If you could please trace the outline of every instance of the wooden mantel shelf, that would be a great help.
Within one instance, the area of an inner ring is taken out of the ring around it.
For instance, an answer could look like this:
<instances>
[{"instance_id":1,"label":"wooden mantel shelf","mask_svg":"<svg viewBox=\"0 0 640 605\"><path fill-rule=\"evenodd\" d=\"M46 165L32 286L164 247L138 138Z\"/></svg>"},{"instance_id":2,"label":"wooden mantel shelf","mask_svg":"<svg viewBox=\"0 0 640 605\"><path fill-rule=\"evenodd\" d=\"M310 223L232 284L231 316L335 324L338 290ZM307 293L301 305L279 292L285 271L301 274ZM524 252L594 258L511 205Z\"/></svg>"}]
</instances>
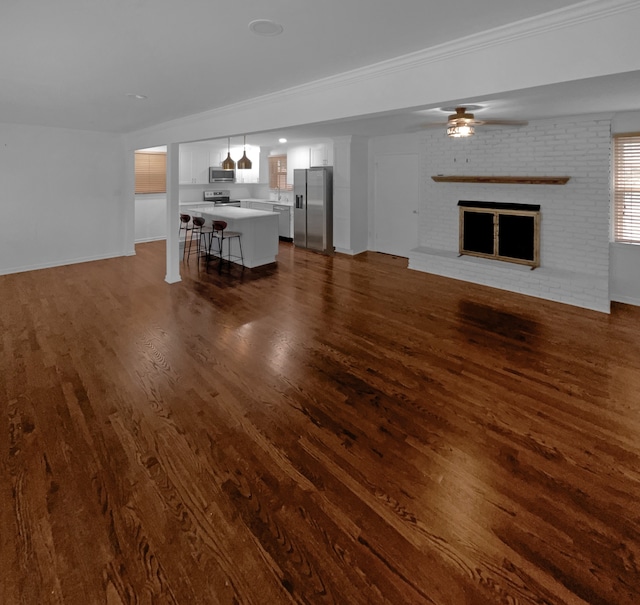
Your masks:
<instances>
[{"instance_id":1,"label":"wooden mantel shelf","mask_svg":"<svg viewBox=\"0 0 640 605\"><path fill-rule=\"evenodd\" d=\"M565 185L571 177L565 176L556 176L552 177L538 176L450 176L439 175L430 177L436 182L469 183L502 184L535 184L558 185Z\"/></svg>"}]
</instances>

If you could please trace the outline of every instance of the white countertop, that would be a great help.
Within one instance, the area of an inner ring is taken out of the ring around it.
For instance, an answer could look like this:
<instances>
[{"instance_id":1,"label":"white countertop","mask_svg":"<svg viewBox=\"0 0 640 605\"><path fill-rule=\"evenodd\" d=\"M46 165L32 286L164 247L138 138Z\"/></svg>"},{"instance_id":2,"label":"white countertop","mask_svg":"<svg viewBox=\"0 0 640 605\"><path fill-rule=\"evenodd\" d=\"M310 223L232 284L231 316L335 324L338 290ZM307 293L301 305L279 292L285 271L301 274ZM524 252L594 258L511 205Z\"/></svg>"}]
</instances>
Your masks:
<instances>
[{"instance_id":1,"label":"white countertop","mask_svg":"<svg viewBox=\"0 0 640 605\"><path fill-rule=\"evenodd\" d=\"M269 211L256 210L231 206L218 206L210 204L208 205L194 205L190 208L189 206L184 206L183 210L187 209L196 214L204 214L218 218L240 220L253 218L272 217L277 217L277 214Z\"/></svg>"},{"instance_id":2,"label":"white countertop","mask_svg":"<svg viewBox=\"0 0 640 605\"><path fill-rule=\"evenodd\" d=\"M279 201L270 199L262 198L239 198L245 202L256 202L265 203L273 205L293 206L293 201Z\"/></svg>"}]
</instances>

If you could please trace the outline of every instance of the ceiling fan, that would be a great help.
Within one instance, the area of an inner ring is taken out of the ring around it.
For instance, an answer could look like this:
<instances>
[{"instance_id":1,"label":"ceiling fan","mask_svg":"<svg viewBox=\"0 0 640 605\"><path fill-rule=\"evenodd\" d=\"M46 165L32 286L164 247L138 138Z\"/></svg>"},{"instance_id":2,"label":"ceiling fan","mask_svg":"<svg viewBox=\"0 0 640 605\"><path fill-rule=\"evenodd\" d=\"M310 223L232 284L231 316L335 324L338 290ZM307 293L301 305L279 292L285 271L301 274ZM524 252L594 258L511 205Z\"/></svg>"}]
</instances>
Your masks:
<instances>
[{"instance_id":1,"label":"ceiling fan","mask_svg":"<svg viewBox=\"0 0 640 605\"><path fill-rule=\"evenodd\" d=\"M475 131L475 126L491 125L510 126L520 126L527 125L528 121L516 120L476 120L473 113L466 110L479 108L479 106L460 106L453 108L441 108L445 111L456 111L449 116L446 122L433 123L425 124L424 127L447 126L447 135L455 138L472 136Z\"/></svg>"}]
</instances>

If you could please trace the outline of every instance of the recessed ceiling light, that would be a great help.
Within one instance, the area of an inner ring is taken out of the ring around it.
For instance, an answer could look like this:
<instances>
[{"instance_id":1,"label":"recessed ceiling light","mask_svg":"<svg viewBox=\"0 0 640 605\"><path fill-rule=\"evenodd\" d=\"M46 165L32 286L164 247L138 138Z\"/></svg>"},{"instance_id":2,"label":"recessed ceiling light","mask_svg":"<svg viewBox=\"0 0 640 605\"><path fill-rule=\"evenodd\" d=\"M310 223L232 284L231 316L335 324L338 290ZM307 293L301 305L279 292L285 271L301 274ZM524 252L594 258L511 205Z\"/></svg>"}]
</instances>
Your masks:
<instances>
[{"instance_id":1,"label":"recessed ceiling light","mask_svg":"<svg viewBox=\"0 0 640 605\"><path fill-rule=\"evenodd\" d=\"M133 93L126 93L126 96L137 100L144 100L148 98L146 97L148 96L139 94Z\"/></svg>"},{"instance_id":2,"label":"recessed ceiling light","mask_svg":"<svg viewBox=\"0 0 640 605\"><path fill-rule=\"evenodd\" d=\"M287 139L285 138L279 138L279 143L286 143L287 141Z\"/></svg>"},{"instance_id":3,"label":"recessed ceiling light","mask_svg":"<svg viewBox=\"0 0 640 605\"><path fill-rule=\"evenodd\" d=\"M249 27L250 31L257 35L264 36L275 36L280 35L283 31L283 26L280 24L268 19L258 19L249 23Z\"/></svg>"}]
</instances>

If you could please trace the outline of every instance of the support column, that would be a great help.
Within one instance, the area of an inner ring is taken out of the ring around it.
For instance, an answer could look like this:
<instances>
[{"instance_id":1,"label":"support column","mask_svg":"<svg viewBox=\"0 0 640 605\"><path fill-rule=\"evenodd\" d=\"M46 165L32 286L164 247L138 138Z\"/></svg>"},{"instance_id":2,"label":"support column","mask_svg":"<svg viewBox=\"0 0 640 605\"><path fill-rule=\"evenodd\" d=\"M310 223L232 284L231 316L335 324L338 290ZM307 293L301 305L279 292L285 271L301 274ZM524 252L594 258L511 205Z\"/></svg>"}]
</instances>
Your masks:
<instances>
[{"instance_id":1,"label":"support column","mask_svg":"<svg viewBox=\"0 0 640 605\"><path fill-rule=\"evenodd\" d=\"M165 281L168 283L176 283L181 281L180 270L179 241L178 231L179 229L179 143L172 143L167 146L166 184L167 198L166 208L167 210L166 267L166 272Z\"/></svg>"},{"instance_id":2,"label":"support column","mask_svg":"<svg viewBox=\"0 0 640 605\"><path fill-rule=\"evenodd\" d=\"M123 243L124 255L129 256L136 255L135 244L135 151L128 149L123 143L123 152L126 158L124 191L127 198L124 208L123 224Z\"/></svg>"}]
</instances>

